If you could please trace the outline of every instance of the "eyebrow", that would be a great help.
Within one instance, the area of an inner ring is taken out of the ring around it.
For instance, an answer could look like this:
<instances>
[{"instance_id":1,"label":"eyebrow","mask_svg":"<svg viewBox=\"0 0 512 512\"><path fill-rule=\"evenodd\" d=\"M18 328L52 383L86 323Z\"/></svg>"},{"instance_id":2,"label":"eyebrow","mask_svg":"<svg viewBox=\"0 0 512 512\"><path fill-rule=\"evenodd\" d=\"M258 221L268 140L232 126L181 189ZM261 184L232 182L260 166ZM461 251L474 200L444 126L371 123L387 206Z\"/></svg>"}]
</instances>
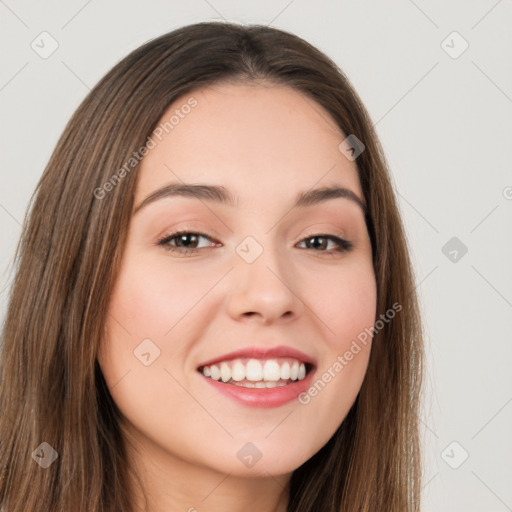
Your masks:
<instances>
[{"instance_id":1,"label":"eyebrow","mask_svg":"<svg viewBox=\"0 0 512 512\"><path fill-rule=\"evenodd\" d=\"M215 202L231 206L236 206L237 202L237 198L226 187L215 185L175 183L171 183L154 191L143 200L134 210L133 214L135 214L143 208L148 205L164 198L179 196L180 197L188 197ZM345 198L359 205L365 215L367 214L367 208L364 202L351 190L343 187L336 186L313 189L299 193L292 208L312 206L334 198Z\"/></svg>"}]
</instances>

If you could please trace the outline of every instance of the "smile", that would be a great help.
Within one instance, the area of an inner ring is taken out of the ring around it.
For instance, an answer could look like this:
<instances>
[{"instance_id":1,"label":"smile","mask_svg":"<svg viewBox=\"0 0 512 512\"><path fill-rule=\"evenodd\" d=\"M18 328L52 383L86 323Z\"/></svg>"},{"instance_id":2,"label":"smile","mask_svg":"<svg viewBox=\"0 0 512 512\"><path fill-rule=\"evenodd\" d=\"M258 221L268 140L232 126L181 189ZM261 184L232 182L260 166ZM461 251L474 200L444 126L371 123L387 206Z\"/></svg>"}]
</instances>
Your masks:
<instances>
[{"instance_id":1,"label":"smile","mask_svg":"<svg viewBox=\"0 0 512 512\"><path fill-rule=\"evenodd\" d=\"M272 408L282 406L291 402L297 401L297 397L311 385L317 366L315 359L301 351L289 346L282 345L273 348L251 347L241 349L203 362L196 368L201 379L220 394L244 406L254 408Z\"/></svg>"},{"instance_id":2,"label":"smile","mask_svg":"<svg viewBox=\"0 0 512 512\"><path fill-rule=\"evenodd\" d=\"M301 381L305 378L309 368L308 364L292 358L254 359L239 358L232 360L219 362L216 364L208 365L198 368L204 377L224 383L249 388L271 388L285 386L297 381Z\"/></svg>"}]
</instances>

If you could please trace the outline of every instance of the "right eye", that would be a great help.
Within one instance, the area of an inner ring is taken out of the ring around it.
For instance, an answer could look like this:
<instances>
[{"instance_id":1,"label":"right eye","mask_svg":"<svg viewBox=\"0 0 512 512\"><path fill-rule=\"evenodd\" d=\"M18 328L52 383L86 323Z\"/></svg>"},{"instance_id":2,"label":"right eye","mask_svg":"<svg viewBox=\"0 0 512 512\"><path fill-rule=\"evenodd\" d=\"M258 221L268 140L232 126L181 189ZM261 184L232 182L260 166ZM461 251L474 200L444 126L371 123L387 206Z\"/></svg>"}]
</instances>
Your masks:
<instances>
[{"instance_id":1,"label":"right eye","mask_svg":"<svg viewBox=\"0 0 512 512\"><path fill-rule=\"evenodd\" d=\"M201 238L212 241L210 237L202 233L195 232L184 230L180 230L173 233L164 235L157 243L158 246L162 246L167 251L182 253L183 255L200 252L198 250L209 246L207 245L199 248ZM219 245L216 241L213 245Z\"/></svg>"}]
</instances>

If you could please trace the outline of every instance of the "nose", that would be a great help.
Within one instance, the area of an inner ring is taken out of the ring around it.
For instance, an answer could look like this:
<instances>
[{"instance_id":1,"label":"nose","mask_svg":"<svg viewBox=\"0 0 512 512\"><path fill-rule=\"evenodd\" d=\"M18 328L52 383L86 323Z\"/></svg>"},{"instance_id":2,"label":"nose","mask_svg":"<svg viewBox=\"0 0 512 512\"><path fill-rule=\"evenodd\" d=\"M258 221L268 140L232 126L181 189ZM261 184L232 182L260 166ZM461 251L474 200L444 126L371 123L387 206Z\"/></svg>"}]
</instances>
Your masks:
<instances>
[{"instance_id":1,"label":"nose","mask_svg":"<svg viewBox=\"0 0 512 512\"><path fill-rule=\"evenodd\" d=\"M242 259L238 260L231 277L232 281L231 292L229 296L228 311L231 317L238 321L257 321L263 324L282 323L288 322L300 316L304 308L304 304L299 296L299 287L293 274L293 269L275 252L266 247L262 253L253 263L248 263Z\"/></svg>"}]
</instances>

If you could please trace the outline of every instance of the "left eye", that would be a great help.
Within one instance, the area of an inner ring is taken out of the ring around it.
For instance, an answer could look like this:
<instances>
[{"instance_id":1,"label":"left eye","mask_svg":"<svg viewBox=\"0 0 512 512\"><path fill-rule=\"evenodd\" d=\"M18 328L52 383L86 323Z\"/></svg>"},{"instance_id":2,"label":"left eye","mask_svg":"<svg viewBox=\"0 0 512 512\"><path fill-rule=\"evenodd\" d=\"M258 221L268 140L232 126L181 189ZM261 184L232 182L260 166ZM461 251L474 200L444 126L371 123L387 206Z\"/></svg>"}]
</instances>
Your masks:
<instances>
[{"instance_id":1,"label":"left eye","mask_svg":"<svg viewBox=\"0 0 512 512\"><path fill-rule=\"evenodd\" d=\"M303 240L299 243L309 242L313 241L313 243L308 244L313 247L305 247L311 249L323 249L318 252L325 252L329 253L333 251L340 252L349 251L352 247L352 243L344 239L331 235L314 235ZM334 244L334 248L328 249L329 242L332 242Z\"/></svg>"}]
</instances>

